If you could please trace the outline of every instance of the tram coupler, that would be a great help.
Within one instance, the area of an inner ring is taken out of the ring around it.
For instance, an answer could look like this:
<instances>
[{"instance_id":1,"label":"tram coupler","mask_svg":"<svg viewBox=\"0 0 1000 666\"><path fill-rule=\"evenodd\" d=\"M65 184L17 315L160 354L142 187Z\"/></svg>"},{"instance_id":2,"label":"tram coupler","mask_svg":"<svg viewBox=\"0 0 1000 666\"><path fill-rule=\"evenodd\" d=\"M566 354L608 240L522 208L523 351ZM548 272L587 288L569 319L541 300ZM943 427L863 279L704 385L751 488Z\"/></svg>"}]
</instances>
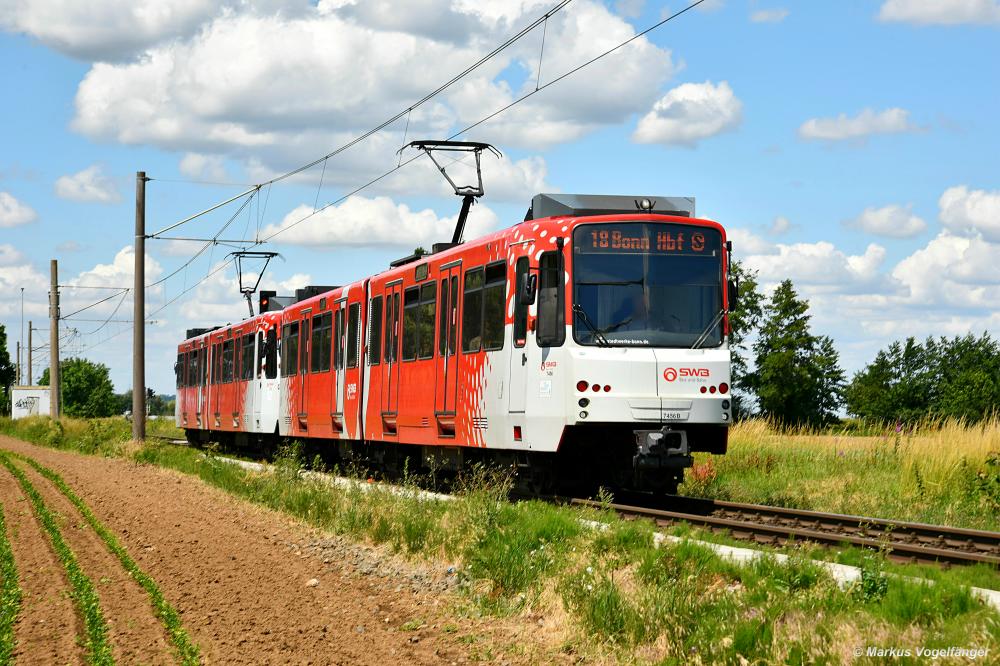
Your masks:
<instances>
[{"instance_id":1,"label":"tram coupler","mask_svg":"<svg viewBox=\"0 0 1000 666\"><path fill-rule=\"evenodd\" d=\"M671 468L676 469L683 469L693 465L693 456L691 456L686 432L666 426L656 431L635 431L637 443L637 449L633 459L633 468L637 471L641 470Z\"/></svg>"}]
</instances>

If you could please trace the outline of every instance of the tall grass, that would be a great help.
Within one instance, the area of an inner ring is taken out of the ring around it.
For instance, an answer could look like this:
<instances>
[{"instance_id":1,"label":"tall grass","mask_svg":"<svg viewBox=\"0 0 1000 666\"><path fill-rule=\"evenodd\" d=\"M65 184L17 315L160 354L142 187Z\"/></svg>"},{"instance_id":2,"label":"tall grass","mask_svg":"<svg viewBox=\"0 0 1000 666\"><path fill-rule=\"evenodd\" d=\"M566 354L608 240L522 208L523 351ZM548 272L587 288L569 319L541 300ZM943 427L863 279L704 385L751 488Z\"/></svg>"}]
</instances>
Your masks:
<instances>
[{"instance_id":1,"label":"tall grass","mask_svg":"<svg viewBox=\"0 0 1000 666\"><path fill-rule=\"evenodd\" d=\"M700 455L681 489L681 493L734 500L993 530L1000 530L1000 421L992 419L976 425L953 420L926 421L915 426L852 426L822 431L778 428L764 420L743 421L731 427L729 454L719 457Z\"/></svg>"}]
</instances>

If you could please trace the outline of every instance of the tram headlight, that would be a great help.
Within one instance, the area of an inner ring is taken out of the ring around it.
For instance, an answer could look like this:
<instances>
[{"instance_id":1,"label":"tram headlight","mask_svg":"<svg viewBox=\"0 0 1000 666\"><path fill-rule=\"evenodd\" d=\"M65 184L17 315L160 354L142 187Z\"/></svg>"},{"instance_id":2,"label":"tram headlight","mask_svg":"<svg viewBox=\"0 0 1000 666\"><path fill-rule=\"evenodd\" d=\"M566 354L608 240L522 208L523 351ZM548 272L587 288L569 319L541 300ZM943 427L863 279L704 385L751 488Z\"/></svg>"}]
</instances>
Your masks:
<instances>
[{"instance_id":1,"label":"tram headlight","mask_svg":"<svg viewBox=\"0 0 1000 666\"><path fill-rule=\"evenodd\" d=\"M588 414L588 412L586 411L581 411L579 414L580 418L583 419L587 418Z\"/></svg>"},{"instance_id":2,"label":"tram headlight","mask_svg":"<svg viewBox=\"0 0 1000 666\"><path fill-rule=\"evenodd\" d=\"M581 398L578 402L579 406L582 408L586 408L589 404L590 402L588 398Z\"/></svg>"},{"instance_id":3,"label":"tram headlight","mask_svg":"<svg viewBox=\"0 0 1000 666\"><path fill-rule=\"evenodd\" d=\"M721 404L722 408L728 410L730 407L730 401L728 400L723 400Z\"/></svg>"}]
</instances>

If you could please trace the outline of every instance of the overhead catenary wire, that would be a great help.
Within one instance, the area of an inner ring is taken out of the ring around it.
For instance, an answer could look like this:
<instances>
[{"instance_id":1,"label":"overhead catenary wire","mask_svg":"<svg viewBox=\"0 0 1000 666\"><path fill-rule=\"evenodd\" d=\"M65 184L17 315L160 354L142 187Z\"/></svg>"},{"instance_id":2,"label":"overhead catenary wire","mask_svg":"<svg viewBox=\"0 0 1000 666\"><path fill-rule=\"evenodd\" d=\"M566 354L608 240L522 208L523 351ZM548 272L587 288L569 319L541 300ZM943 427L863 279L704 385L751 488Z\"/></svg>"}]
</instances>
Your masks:
<instances>
[{"instance_id":1,"label":"overhead catenary wire","mask_svg":"<svg viewBox=\"0 0 1000 666\"><path fill-rule=\"evenodd\" d=\"M451 135L448 139L452 140L494 118L538 93L560 82L655 30L702 4L706 0L696 0L680 10L657 22L638 33L527 93ZM281 227L264 238L256 238L254 242L249 243L249 247L258 246L269 242L279 235L300 224L329 208L368 188L408 165L421 156L417 155L400 163L337 199L330 202L286 226ZM404 111L386 123L321 158L281 176L262 183L261 187L271 185L332 157L402 117L408 111ZM230 259L220 265L193 284L182 291L147 316L155 315L170 306L181 297L234 262ZM535 27L573 0L565 0L545 15L532 23L531 28ZM498 53L516 40L512 38L490 53ZM459 79L461 75L440 88L437 92L445 89ZM110 336L108 340L132 328L128 327ZM526 29L514 36L518 39L526 33ZM480 61L477 65L469 68L466 73L472 70L484 61ZM82 351L86 351L98 345L92 345ZM239 210L227 224L228 225L239 213ZM422 101L432 98L435 92ZM172 275L182 270L178 269ZM198 254L204 251L203 247ZM182 269L188 265L189 260Z\"/></svg>"},{"instance_id":2,"label":"overhead catenary wire","mask_svg":"<svg viewBox=\"0 0 1000 666\"><path fill-rule=\"evenodd\" d=\"M258 184L243 192L209 208L183 219L147 236L149 238L156 238L161 234L169 231L259 190L263 187L272 185L294 176L334 157L381 131L437 96L520 40L569 4L574 0L560 0L558 3L468 67L414 103L351 140L319 158Z\"/></svg>"},{"instance_id":3,"label":"overhead catenary wire","mask_svg":"<svg viewBox=\"0 0 1000 666\"><path fill-rule=\"evenodd\" d=\"M487 122L540 92L550 87L615 52L628 44L662 26L706 1L696 0L682 9L566 72L526 93L520 97L449 136L447 140L452 140ZM336 205L385 178L421 157L416 155L367 182L363 185L291 223L278 229L270 235L258 241L255 245L263 244L332 206Z\"/></svg>"}]
</instances>

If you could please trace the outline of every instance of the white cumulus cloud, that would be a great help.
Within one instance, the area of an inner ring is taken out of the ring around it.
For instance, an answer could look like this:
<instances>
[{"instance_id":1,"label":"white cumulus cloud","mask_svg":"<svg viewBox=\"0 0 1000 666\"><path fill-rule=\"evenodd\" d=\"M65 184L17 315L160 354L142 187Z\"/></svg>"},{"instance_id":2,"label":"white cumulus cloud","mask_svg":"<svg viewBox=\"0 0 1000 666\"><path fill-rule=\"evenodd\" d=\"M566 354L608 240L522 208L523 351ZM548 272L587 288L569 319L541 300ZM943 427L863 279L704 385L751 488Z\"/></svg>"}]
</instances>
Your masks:
<instances>
[{"instance_id":1,"label":"white cumulus cloud","mask_svg":"<svg viewBox=\"0 0 1000 666\"><path fill-rule=\"evenodd\" d=\"M223 157L216 155L208 155L197 153L186 153L179 163L179 171L184 175L191 178L210 181L222 182L227 179L227 174L225 169Z\"/></svg>"},{"instance_id":2,"label":"white cumulus cloud","mask_svg":"<svg viewBox=\"0 0 1000 666\"><path fill-rule=\"evenodd\" d=\"M789 10L782 8L776 8L774 9L764 9L756 10L751 13L750 20L757 23L777 23L782 21L789 15Z\"/></svg>"},{"instance_id":3,"label":"white cumulus cloud","mask_svg":"<svg viewBox=\"0 0 1000 666\"><path fill-rule=\"evenodd\" d=\"M652 110L641 118L632 139L640 143L654 143L678 145L692 147L699 141L735 128L741 120L742 103L734 94L728 83L723 81L716 85L708 81L702 83L685 83L671 90L654 104Z\"/></svg>"},{"instance_id":4,"label":"white cumulus cloud","mask_svg":"<svg viewBox=\"0 0 1000 666\"><path fill-rule=\"evenodd\" d=\"M511 3L481 3L446 0L420 0L419 4L378 2L326 2L279 13L236 9L215 16L189 35L159 43L132 61L94 64L77 89L73 127L90 139L150 145L169 150L241 161L246 168L284 172L342 144L418 100L497 44L497 39L541 15L550 5L540 0ZM651 105L658 90L676 71L670 53L643 37L587 69L587 74L560 81L557 91L537 94L477 128L475 138L485 138L503 147L540 147L574 139L608 124L617 124ZM539 30L381 133L378 174L389 168L406 129L406 139L446 136L491 114L520 95L533 91L538 74ZM578 0L571 8L553 15L547 22L547 41L560 47L546 49L541 72L542 84L636 34L634 27L596 0ZM327 166L353 173L357 185L372 154L365 146L379 142L374 137L332 160ZM462 28L461 37L440 33L441 26L429 16ZM186 166L193 170L214 165L191 158ZM524 74L524 82L514 86L510 72ZM602 80L601 94L595 95L593 80Z\"/></svg>"},{"instance_id":5,"label":"white cumulus cloud","mask_svg":"<svg viewBox=\"0 0 1000 666\"><path fill-rule=\"evenodd\" d=\"M220 3L209 0L172 0L168 2L153 0L103 0L99 2L68 2L64 0L0 0L0 27L8 31L28 34L49 47L76 58L91 61L103 61L124 59L161 41L190 33L202 22L220 10Z\"/></svg>"},{"instance_id":6,"label":"white cumulus cloud","mask_svg":"<svg viewBox=\"0 0 1000 666\"><path fill-rule=\"evenodd\" d=\"M101 167L96 164L88 167L81 171L74 174L60 177L56 182L55 187L57 196L64 199L80 202L117 203L122 199L113 181L103 174Z\"/></svg>"},{"instance_id":7,"label":"white cumulus cloud","mask_svg":"<svg viewBox=\"0 0 1000 666\"><path fill-rule=\"evenodd\" d=\"M971 190L965 185L948 188L939 198L940 219L945 226L954 232L964 234L977 233L991 241L1000 241L1000 191Z\"/></svg>"},{"instance_id":8,"label":"white cumulus cloud","mask_svg":"<svg viewBox=\"0 0 1000 666\"><path fill-rule=\"evenodd\" d=\"M404 204L398 204L388 197L373 197L351 196L342 203L325 209L313 215L312 206L301 205L289 212L280 223L266 227L261 234L263 238L281 231L274 242L311 247L350 246L393 246L411 249L420 246L428 248L435 242L445 242L451 239L457 217L439 217L432 209L414 210ZM465 238L472 238L484 235L497 227L498 217L488 208L481 204L473 207L466 225Z\"/></svg>"},{"instance_id":9,"label":"white cumulus cloud","mask_svg":"<svg viewBox=\"0 0 1000 666\"><path fill-rule=\"evenodd\" d=\"M920 25L994 24L1000 24L1000 3L996 0L886 0L880 8L878 19L887 22L902 22Z\"/></svg>"},{"instance_id":10,"label":"white cumulus cloud","mask_svg":"<svg viewBox=\"0 0 1000 666\"><path fill-rule=\"evenodd\" d=\"M888 205L879 208L873 207L868 207L857 217L847 222L848 226L860 229L871 234L894 238L911 238L924 232L927 228L927 222L912 213L911 206Z\"/></svg>"},{"instance_id":11,"label":"white cumulus cloud","mask_svg":"<svg viewBox=\"0 0 1000 666\"><path fill-rule=\"evenodd\" d=\"M800 137L805 139L830 141L863 140L872 135L911 132L916 131L920 128L910 121L908 111L900 108L892 108L878 112L867 108L852 118L843 113L834 118L811 118L801 125L798 131Z\"/></svg>"},{"instance_id":12,"label":"white cumulus cloud","mask_svg":"<svg viewBox=\"0 0 1000 666\"><path fill-rule=\"evenodd\" d=\"M12 227L30 223L37 219L37 213L29 206L21 202L7 192L0 191L0 227Z\"/></svg>"}]
</instances>

